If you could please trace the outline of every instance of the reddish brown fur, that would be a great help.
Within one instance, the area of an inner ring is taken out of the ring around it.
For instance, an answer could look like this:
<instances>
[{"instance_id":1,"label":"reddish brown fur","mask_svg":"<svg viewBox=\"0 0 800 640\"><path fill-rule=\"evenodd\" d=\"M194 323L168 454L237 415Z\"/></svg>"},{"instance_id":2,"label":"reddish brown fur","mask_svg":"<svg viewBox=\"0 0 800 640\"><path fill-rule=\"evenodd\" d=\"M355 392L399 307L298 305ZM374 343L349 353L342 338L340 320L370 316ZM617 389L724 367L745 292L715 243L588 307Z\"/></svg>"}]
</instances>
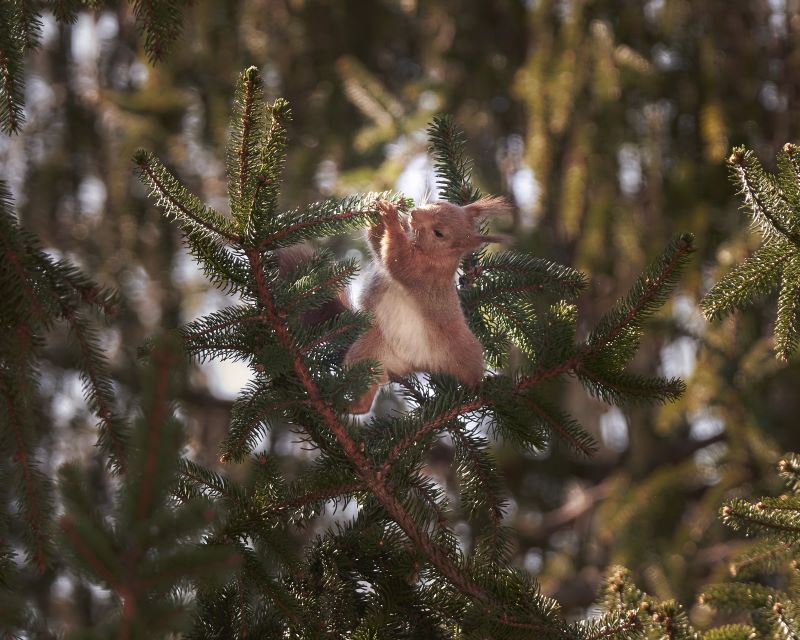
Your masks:
<instances>
[{"instance_id":1,"label":"reddish brown fur","mask_svg":"<svg viewBox=\"0 0 800 640\"><path fill-rule=\"evenodd\" d=\"M379 202L382 221L368 231L368 241L378 264L365 289L362 306L374 315L373 326L352 345L345 358L345 364L372 358L382 363L382 377L350 408L354 414L368 412L380 386L393 377L401 377L416 371L450 374L473 388L482 380L484 369L482 345L468 328L454 283L454 277L462 256L486 242L498 241L496 236L481 236L476 228L476 221L481 216L505 212L510 208L504 198L488 197L463 207L444 202L439 202L415 208L410 215L410 222L401 219L395 207L387 202Z\"/></svg>"}]
</instances>

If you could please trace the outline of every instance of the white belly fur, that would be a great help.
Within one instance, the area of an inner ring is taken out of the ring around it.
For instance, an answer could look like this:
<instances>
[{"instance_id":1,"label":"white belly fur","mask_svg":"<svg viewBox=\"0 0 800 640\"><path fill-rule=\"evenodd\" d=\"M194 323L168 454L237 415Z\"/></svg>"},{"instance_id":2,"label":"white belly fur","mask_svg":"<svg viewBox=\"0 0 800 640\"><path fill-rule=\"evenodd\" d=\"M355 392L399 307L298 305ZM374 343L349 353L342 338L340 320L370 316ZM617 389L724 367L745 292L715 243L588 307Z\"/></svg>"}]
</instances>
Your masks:
<instances>
[{"instance_id":1,"label":"white belly fur","mask_svg":"<svg viewBox=\"0 0 800 640\"><path fill-rule=\"evenodd\" d=\"M409 370L417 370L431 367L436 353L430 344L425 330L426 322L414 298L398 283L390 281L374 310L376 323L384 337L388 346L392 352L385 363L391 370L403 368L404 363Z\"/></svg>"}]
</instances>

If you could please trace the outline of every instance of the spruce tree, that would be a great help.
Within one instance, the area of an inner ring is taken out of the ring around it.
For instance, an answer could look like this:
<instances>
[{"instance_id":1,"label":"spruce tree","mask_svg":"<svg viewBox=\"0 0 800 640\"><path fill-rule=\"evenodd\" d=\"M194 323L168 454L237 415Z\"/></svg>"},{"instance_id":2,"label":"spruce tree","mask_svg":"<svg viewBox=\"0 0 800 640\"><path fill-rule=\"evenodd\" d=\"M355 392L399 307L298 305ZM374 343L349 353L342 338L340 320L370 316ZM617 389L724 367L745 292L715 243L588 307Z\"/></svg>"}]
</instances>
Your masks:
<instances>
[{"instance_id":1,"label":"spruce tree","mask_svg":"<svg viewBox=\"0 0 800 640\"><path fill-rule=\"evenodd\" d=\"M141 402L141 416L131 424L116 412L113 383L109 378L92 311L112 319L116 314L116 297L64 261L55 261L40 249L35 238L20 228L12 212L9 194L0 182L0 225L2 240L0 288L5 303L0 312L0 372L3 478L0 566L0 625L7 637L49 637L58 631L31 606L30 576L69 567L72 575L83 575L115 593L120 610L81 637L156 637L184 628L190 603L185 588L224 576L239 560L232 550L218 545L198 544L216 513L207 499L185 496L178 502L174 483L185 435L182 424L172 417L172 402L184 356L175 341L160 341L153 353ZM48 428L39 410L38 369L46 337L58 320L67 324L80 355L82 381L87 404L97 418L97 446L117 487L112 513L98 509L98 493L87 472L68 462L58 470L58 501L54 479L41 469L38 450L47 445Z\"/></svg>"},{"instance_id":2,"label":"spruce tree","mask_svg":"<svg viewBox=\"0 0 800 640\"><path fill-rule=\"evenodd\" d=\"M188 352L194 356L244 359L252 367L253 379L236 402L229 436L222 446L222 460L250 460L259 476L250 492L235 487L230 480L191 464L182 485L226 503L231 510L219 537L239 540L248 570L221 590L202 593L196 637L215 637L219 630L282 629L303 635L386 634L391 637L465 634L469 637L592 637L634 625L628 616L596 626L566 625L553 601L540 595L530 577L508 565L509 541L503 522L506 500L491 454L490 439L502 438L525 450L540 451L553 438L586 455L593 449L592 439L553 399L556 382L574 374L592 394L609 402L666 401L681 393L680 381L634 376L625 369L638 347L643 321L665 301L692 249L689 235L677 238L582 343L575 340L575 307L563 298L575 296L584 287L584 277L571 269L512 252L475 256L465 264L459 292L473 328L486 346L490 366L503 368L512 348L522 355L524 364L516 370L488 375L478 390L465 389L446 377L404 380L400 386L409 410L399 415L376 416L363 425L347 416L347 408L374 377L374 364L344 368L340 354L369 320L359 312L347 311L319 326L305 325L302 314L327 302L353 276L354 266L318 252L286 278L281 277L275 252L300 240L344 232L376 221L375 200L392 199L404 210L412 204L392 194L366 194L280 212L276 205L285 141L286 104L279 99L265 110L258 72L252 67L240 77L228 156L230 218L209 209L192 196L157 159L143 151L135 156L139 173L168 216L178 222L193 253L215 284L239 297L239 304L191 323L180 331ZM455 203L467 203L481 195L471 184L461 136L449 119L438 119L430 131L442 194ZM269 465L269 456L253 450L264 431L277 422L293 423L318 456L299 477L289 481ZM283 537L293 526L318 514L326 502L342 503L354 497L360 507L357 517L318 539L304 557L295 556ZM459 481L458 505L453 506L422 469L429 445L447 432L455 444L454 469ZM456 507L481 531L470 554L464 555L446 516ZM319 608L335 608L335 619L319 620ZM541 294L557 299L541 311Z\"/></svg>"},{"instance_id":3,"label":"spruce tree","mask_svg":"<svg viewBox=\"0 0 800 640\"><path fill-rule=\"evenodd\" d=\"M723 622L701 631L689 622L685 608L674 600L660 601L637 588L628 570L621 567L612 568L601 592L600 604L605 613L626 612L640 621L637 637L650 638L668 637L677 640L746 640L756 638L796 638L800 632L797 607L800 530L798 491L800 487L800 456L788 453L777 465L789 491L776 498L766 497L754 502L738 498L729 499L720 511L720 517L726 525L754 539L728 565L733 581L708 586L699 597L699 603L718 612Z\"/></svg>"}]
</instances>

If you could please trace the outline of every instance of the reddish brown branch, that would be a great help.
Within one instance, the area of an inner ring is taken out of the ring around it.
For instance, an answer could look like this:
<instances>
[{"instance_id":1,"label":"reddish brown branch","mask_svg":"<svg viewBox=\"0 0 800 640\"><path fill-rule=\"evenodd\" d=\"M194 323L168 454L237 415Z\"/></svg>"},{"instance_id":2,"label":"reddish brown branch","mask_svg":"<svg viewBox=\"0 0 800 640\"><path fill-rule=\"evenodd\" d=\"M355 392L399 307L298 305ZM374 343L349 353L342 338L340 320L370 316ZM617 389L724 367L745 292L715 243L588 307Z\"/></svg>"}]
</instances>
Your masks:
<instances>
[{"instance_id":1,"label":"reddish brown branch","mask_svg":"<svg viewBox=\"0 0 800 640\"><path fill-rule=\"evenodd\" d=\"M167 394L169 386L169 377L171 365L175 363L168 354L159 351L156 362L157 366L153 405L148 420L147 437L145 449L146 455L146 461L143 471L141 491L139 497L137 517L142 520L146 519L149 508L156 478L159 442L163 435L163 428L168 415L168 405Z\"/></svg>"},{"instance_id":2,"label":"reddish brown branch","mask_svg":"<svg viewBox=\"0 0 800 640\"><path fill-rule=\"evenodd\" d=\"M550 428L558 433L561 438L567 441L576 449L581 451L584 455L588 456L592 454L592 449L585 444L579 441L574 435L569 433L561 424L544 410L530 398L524 396L523 400Z\"/></svg>"},{"instance_id":3,"label":"reddish brown branch","mask_svg":"<svg viewBox=\"0 0 800 640\"><path fill-rule=\"evenodd\" d=\"M332 330L315 340L305 345L301 349L301 353L305 354L321 344L322 344L334 337L348 332L360 326L356 323L349 323Z\"/></svg>"},{"instance_id":4,"label":"reddish brown branch","mask_svg":"<svg viewBox=\"0 0 800 640\"><path fill-rule=\"evenodd\" d=\"M266 509L265 513L277 513L291 509L302 508L316 501L333 499L343 495L360 491L365 489L364 482L352 482L330 488L327 488L305 494L305 495L273 505Z\"/></svg>"},{"instance_id":5,"label":"reddish brown branch","mask_svg":"<svg viewBox=\"0 0 800 640\"><path fill-rule=\"evenodd\" d=\"M387 471L389 466L398 456L415 442L423 437L430 432L436 430L455 418L468 412L479 409L485 404L484 399L479 399L458 405L444 413L424 423L413 433L395 444L390 451L385 461L380 470Z\"/></svg>"},{"instance_id":6,"label":"reddish brown branch","mask_svg":"<svg viewBox=\"0 0 800 640\"><path fill-rule=\"evenodd\" d=\"M92 568L96 575L106 582L111 589L118 593L122 592L124 588L118 581L114 574L102 561L85 541L75 528L73 517L66 515L60 519L59 524L67 537L72 543L75 550Z\"/></svg>"},{"instance_id":7,"label":"reddish brown branch","mask_svg":"<svg viewBox=\"0 0 800 640\"><path fill-rule=\"evenodd\" d=\"M184 339L197 339L205 336L217 330L248 323L261 321L262 322L267 319L263 314L252 316L248 316L227 321L218 323L199 331L185 334Z\"/></svg>"},{"instance_id":8,"label":"reddish brown branch","mask_svg":"<svg viewBox=\"0 0 800 640\"><path fill-rule=\"evenodd\" d=\"M261 243L260 247L265 248L270 244L281 240L287 236L303 229L321 224L342 220L346 220L360 215L364 215L365 211L350 211L316 219L309 221L296 223L283 228L279 231L267 236Z\"/></svg>"},{"instance_id":9,"label":"reddish brown branch","mask_svg":"<svg viewBox=\"0 0 800 640\"><path fill-rule=\"evenodd\" d=\"M345 272L334 276L316 285L302 294L302 296L287 305L285 309L285 313L290 313L300 302L303 299L312 295L318 291L333 284L340 283L346 278L356 272L356 268L352 267Z\"/></svg>"},{"instance_id":10,"label":"reddish brown branch","mask_svg":"<svg viewBox=\"0 0 800 640\"><path fill-rule=\"evenodd\" d=\"M144 171L153 183L158 189L160 194L169 201L170 204L180 211L186 216L207 230L224 238L230 242L236 243L241 241L241 237L237 234L231 233L217 227L197 216L187 208L170 193L152 170L151 165L147 162L139 162L139 168Z\"/></svg>"},{"instance_id":11,"label":"reddish brown branch","mask_svg":"<svg viewBox=\"0 0 800 640\"><path fill-rule=\"evenodd\" d=\"M668 264L650 284L649 288L645 294L641 296L637 302L617 324L615 328L589 347L586 355L592 355L601 349L610 342L614 340L646 305L656 296L659 290L667 278L675 269L683 256L693 251L692 247L687 244L675 252Z\"/></svg>"}]
</instances>

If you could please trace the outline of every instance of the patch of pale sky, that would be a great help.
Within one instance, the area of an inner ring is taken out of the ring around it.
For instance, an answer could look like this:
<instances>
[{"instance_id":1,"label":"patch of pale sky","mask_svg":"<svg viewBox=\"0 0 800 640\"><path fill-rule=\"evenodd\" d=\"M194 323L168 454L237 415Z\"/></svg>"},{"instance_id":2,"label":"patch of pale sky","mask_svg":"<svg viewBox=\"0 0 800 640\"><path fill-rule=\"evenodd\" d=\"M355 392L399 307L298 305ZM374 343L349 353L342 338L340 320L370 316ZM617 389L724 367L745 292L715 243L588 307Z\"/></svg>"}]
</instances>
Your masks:
<instances>
[{"instance_id":1,"label":"patch of pale sky","mask_svg":"<svg viewBox=\"0 0 800 640\"><path fill-rule=\"evenodd\" d=\"M600 424L601 438L604 445L613 451L620 452L627 450L629 440L629 431L628 422L625 416L618 407L610 407L600 418Z\"/></svg>"}]
</instances>

